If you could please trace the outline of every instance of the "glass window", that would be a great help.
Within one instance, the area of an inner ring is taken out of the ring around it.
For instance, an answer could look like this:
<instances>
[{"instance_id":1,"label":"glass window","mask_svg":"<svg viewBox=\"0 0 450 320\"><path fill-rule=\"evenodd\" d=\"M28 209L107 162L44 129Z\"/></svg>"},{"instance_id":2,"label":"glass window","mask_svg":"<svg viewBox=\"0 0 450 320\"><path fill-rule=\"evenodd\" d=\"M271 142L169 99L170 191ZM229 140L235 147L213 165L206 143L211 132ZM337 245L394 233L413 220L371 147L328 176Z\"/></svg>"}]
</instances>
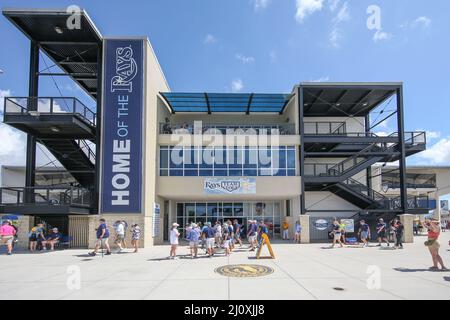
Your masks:
<instances>
[{"instance_id":1,"label":"glass window","mask_svg":"<svg viewBox=\"0 0 450 320\"><path fill-rule=\"evenodd\" d=\"M169 157L170 155L170 168L181 169L183 168L183 148L181 147L171 147ZM172 171L171 174L172 176Z\"/></svg>"},{"instance_id":2,"label":"glass window","mask_svg":"<svg viewBox=\"0 0 450 320\"><path fill-rule=\"evenodd\" d=\"M214 148L208 147L203 147L201 151L200 160L200 168L213 168L214 158Z\"/></svg>"},{"instance_id":3,"label":"glass window","mask_svg":"<svg viewBox=\"0 0 450 320\"><path fill-rule=\"evenodd\" d=\"M226 169L227 167L226 161L227 159L227 155L226 148L215 148L214 153L214 168L217 169Z\"/></svg>"},{"instance_id":4,"label":"glass window","mask_svg":"<svg viewBox=\"0 0 450 320\"><path fill-rule=\"evenodd\" d=\"M177 203L177 216L180 217L184 215L183 204L184 203Z\"/></svg>"},{"instance_id":5,"label":"glass window","mask_svg":"<svg viewBox=\"0 0 450 320\"><path fill-rule=\"evenodd\" d=\"M233 211L233 204L231 203L223 203L223 217L232 217Z\"/></svg>"},{"instance_id":6,"label":"glass window","mask_svg":"<svg viewBox=\"0 0 450 320\"><path fill-rule=\"evenodd\" d=\"M257 169L244 169L243 171L243 175L246 176L257 176L257 171L258 173Z\"/></svg>"},{"instance_id":7,"label":"glass window","mask_svg":"<svg viewBox=\"0 0 450 320\"><path fill-rule=\"evenodd\" d=\"M202 217L206 216L206 203L197 203L196 206L196 217Z\"/></svg>"},{"instance_id":8,"label":"glass window","mask_svg":"<svg viewBox=\"0 0 450 320\"><path fill-rule=\"evenodd\" d=\"M191 147L185 147L184 150L184 157L183 155L184 163L184 168L194 169L198 169L199 157L199 153L198 149Z\"/></svg>"},{"instance_id":9,"label":"glass window","mask_svg":"<svg viewBox=\"0 0 450 320\"><path fill-rule=\"evenodd\" d=\"M160 168L168 168L169 166L169 158L168 153L169 153L167 148L161 148L160 151Z\"/></svg>"},{"instance_id":10,"label":"glass window","mask_svg":"<svg viewBox=\"0 0 450 320\"><path fill-rule=\"evenodd\" d=\"M288 150L287 151L287 168L294 168L295 170L295 150L290 150L292 149Z\"/></svg>"},{"instance_id":11,"label":"glass window","mask_svg":"<svg viewBox=\"0 0 450 320\"><path fill-rule=\"evenodd\" d=\"M265 210L266 204L263 202L258 202L254 203L254 208L253 213L255 218L261 218L263 215Z\"/></svg>"},{"instance_id":12,"label":"glass window","mask_svg":"<svg viewBox=\"0 0 450 320\"><path fill-rule=\"evenodd\" d=\"M199 174L199 173L198 169L185 169L184 174L184 176L198 176Z\"/></svg>"},{"instance_id":13,"label":"glass window","mask_svg":"<svg viewBox=\"0 0 450 320\"><path fill-rule=\"evenodd\" d=\"M212 219L210 220L215 221L218 219L219 219L219 209L217 203L207 203L207 215L208 219Z\"/></svg>"},{"instance_id":14,"label":"glass window","mask_svg":"<svg viewBox=\"0 0 450 320\"><path fill-rule=\"evenodd\" d=\"M199 176L213 176L213 170L211 169L203 169L199 170Z\"/></svg>"},{"instance_id":15,"label":"glass window","mask_svg":"<svg viewBox=\"0 0 450 320\"><path fill-rule=\"evenodd\" d=\"M234 203L234 216L240 217L243 216L243 203Z\"/></svg>"},{"instance_id":16,"label":"glass window","mask_svg":"<svg viewBox=\"0 0 450 320\"><path fill-rule=\"evenodd\" d=\"M244 175L242 173L242 169L229 169L229 176L240 176Z\"/></svg>"},{"instance_id":17,"label":"glass window","mask_svg":"<svg viewBox=\"0 0 450 320\"><path fill-rule=\"evenodd\" d=\"M169 170L163 169L161 169L160 172L160 176L168 176L169 174Z\"/></svg>"},{"instance_id":18,"label":"glass window","mask_svg":"<svg viewBox=\"0 0 450 320\"><path fill-rule=\"evenodd\" d=\"M244 168L248 168L246 169L253 168L257 168L258 160L258 150L253 148L254 149L250 149L247 147L246 149L245 147L244 158Z\"/></svg>"},{"instance_id":19,"label":"glass window","mask_svg":"<svg viewBox=\"0 0 450 320\"><path fill-rule=\"evenodd\" d=\"M267 148L260 148L258 152L259 160L259 168L271 168L271 150Z\"/></svg>"},{"instance_id":20,"label":"glass window","mask_svg":"<svg viewBox=\"0 0 450 320\"><path fill-rule=\"evenodd\" d=\"M195 204L193 203L186 203L185 206L185 215L190 218L195 218Z\"/></svg>"}]
</instances>

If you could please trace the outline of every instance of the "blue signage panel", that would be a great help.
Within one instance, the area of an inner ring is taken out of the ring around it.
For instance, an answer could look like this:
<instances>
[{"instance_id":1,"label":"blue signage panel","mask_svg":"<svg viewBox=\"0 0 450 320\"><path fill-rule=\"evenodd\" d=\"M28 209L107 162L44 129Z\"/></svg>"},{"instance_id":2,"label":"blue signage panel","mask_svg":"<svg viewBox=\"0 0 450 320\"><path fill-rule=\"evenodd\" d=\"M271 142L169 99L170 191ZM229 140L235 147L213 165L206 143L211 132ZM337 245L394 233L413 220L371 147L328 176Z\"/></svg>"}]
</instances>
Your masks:
<instances>
[{"instance_id":1,"label":"blue signage panel","mask_svg":"<svg viewBox=\"0 0 450 320\"><path fill-rule=\"evenodd\" d=\"M103 91L102 124L102 168L100 204L102 213L141 213L142 201L142 178L143 128L144 52L144 40L128 39L107 39L104 45L104 68Z\"/></svg>"}]
</instances>

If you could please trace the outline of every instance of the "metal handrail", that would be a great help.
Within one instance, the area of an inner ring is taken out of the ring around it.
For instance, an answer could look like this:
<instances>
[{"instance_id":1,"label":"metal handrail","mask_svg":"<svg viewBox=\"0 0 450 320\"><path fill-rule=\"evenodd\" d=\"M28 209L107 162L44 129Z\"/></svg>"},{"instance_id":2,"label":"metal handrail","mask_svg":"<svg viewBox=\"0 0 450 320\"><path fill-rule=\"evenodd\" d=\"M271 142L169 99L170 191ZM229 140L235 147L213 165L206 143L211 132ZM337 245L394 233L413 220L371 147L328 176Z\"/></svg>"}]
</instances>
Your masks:
<instances>
[{"instance_id":1,"label":"metal handrail","mask_svg":"<svg viewBox=\"0 0 450 320\"><path fill-rule=\"evenodd\" d=\"M96 156L95 152L91 149L88 143L84 140L78 139L79 140L75 140L75 141L83 152L84 152L90 161L94 164L95 162Z\"/></svg>"},{"instance_id":2,"label":"metal handrail","mask_svg":"<svg viewBox=\"0 0 450 320\"><path fill-rule=\"evenodd\" d=\"M303 127L304 125L304 129L305 135L309 135L311 134L315 135L328 134L345 134L347 133L346 128L346 122L330 122L318 121L316 122L304 122ZM311 125L314 125L314 129L313 131L307 130L307 127L311 127ZM323 127L324 126L328 127L325 131L321 130L319 130L319 127ZM333 130L333 125L337 126Z\"/></svg>"},{"instance_id":3,"label":"metal handrail","mask_svg":"<svg viewBox=\"0 0 450 320\"><path fill-rule=\"evenodd\" d=\"M271 130L277 130L280 135L296 135L295 124L227 124L203 123L201 129L201 133L203 134L209 130L211 131L218 130L217 134L226 134L228 130L245 130L252 129L258 132L261 130L266 130L265 133L268 134L272 134ZM174 124L163 122L159 123L159 134L174 134L186 132L192 135L197 128L192 124Z\"/></svg>"},{"instance_id":4,"label":"metal handrail","mask_svg":"<svg viewBox=\"0 0 450 320\"><path fill-rule=\"evenodd\" d=\"M89 189L71 186L66 188L46 187L0 187L0 205L18 205L16 206L25 205L72 205L86 207L90 207L92 203L91 193ZM16 201L9 201L3 196L7 194ZM88 201L85 200L87 195Z\"/></svg>"},{"instance_id":5,"label":"metal handrail","mask_svg":"<svg viewBox=\"0 0 450 320\"><path fill-rule=\"evenodd\" d=\"M421 195L423 196L408 196L407 199L407 209L418 209L422 208L425 209L429 208L429 203L430 201L429 196ZM399 196L392 199L394 209L400 209L401 207L401 196ZM424 207L420 206L420 200L425 200L428 206Z\"/></svg>"},{"instance_id":6,"label":"metal handrail","mask_svg":"<svg viewBox=\"0 0 450 320\"><path fill-rule=\"evenodd\" d=\"M76 114L94 126L96 125L97 117L96 113L91 110L78 99L75 97L6 97L4 100L4 107L5 115L12 114L31 114L31 112L36 112L40 114L60 114L64 113L69 114ZM59 100L64 101L64 106L57 103ZM67 109L65 111L61 108ZM25 103L21 103L22 100Z\"/></svg>"}]
</instances>

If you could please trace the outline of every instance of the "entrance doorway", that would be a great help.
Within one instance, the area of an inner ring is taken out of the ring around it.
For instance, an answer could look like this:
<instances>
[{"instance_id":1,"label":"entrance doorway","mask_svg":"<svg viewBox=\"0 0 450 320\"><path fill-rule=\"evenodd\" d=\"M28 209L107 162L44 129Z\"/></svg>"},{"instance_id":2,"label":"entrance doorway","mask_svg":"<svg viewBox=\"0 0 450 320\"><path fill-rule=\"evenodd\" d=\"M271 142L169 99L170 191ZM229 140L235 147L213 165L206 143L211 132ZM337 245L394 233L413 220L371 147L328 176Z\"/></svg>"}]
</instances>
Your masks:
<instances>
[{"instance_id":1,"label":"entrance doorway","mask_svg":"<svg viewBox=\"0 0 450 320\"><path fill-rule=\"evenodd\" d=\"M69 220L68 216L43 215L41 216L34 216L34 225L36 225L40 223L44 224L45 232L49 233L52 228L58 228L59 233L60 233L64 236L68 236L69 234Z\"/></svg>"}]
</instances>

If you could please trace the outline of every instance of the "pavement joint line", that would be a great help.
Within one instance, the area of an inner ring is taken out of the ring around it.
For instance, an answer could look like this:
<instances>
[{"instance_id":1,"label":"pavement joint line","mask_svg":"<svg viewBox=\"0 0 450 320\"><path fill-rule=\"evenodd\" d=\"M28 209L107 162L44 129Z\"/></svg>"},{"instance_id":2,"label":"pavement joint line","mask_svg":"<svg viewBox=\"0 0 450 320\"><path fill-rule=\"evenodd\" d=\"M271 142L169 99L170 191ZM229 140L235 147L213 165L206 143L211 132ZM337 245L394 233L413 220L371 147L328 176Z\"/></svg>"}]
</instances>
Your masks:
<instances>
[{"instance_id":1,"label":"pavement joint line","mask_svg":"<svg viewBox=\"0 0 450 320\"><path fill-rule=\"evenodd\" d=\"M320 299L309 290L305 287L293 277L281 267L275 262L277 261L272 261L274 265L278 267L281 271L288 275L288 277L292 280L298 285L311 295L315 300L316 300Z\"/></svg>"},{"instance_id":2,"label":"pavement joint line","mask_svg":"<svg viewBox=\"0 0 450 320\"><path fill-rule=\"evenodd\" d=\"M166 275L166 277L159 281L158 282L149 292L146 296L143 297L144 300L148 297L166 281L170 276L178 271L186 262L181 260L176 260L181 262L178 267L173 270Z\"/></svg>"},{"instance_id":3,"label":"pavement joint line","mask_svg":"<svg viewBox=\"0 0 450 320\"><path fill-rule=\"evenodd\" d=\"M320 262L313 258L311 258L311 260L324 265L328 267L329 268L334 269L334 270L343 274L359 282L365 283L365 281L364 280L350 274L341 270L336 269L325 263L321 261L322 262ZM396 294L388 291L384 289L379 289L379 291L382 291L386 293L401 299L404 300L406 300L406 298ZM327 252L326 252L326 254L331 254ZM368 265L365 263L361 263L366 265ZM343 258L347 258L349 257L345 257Z\"/></svg>"}]
</instances>

